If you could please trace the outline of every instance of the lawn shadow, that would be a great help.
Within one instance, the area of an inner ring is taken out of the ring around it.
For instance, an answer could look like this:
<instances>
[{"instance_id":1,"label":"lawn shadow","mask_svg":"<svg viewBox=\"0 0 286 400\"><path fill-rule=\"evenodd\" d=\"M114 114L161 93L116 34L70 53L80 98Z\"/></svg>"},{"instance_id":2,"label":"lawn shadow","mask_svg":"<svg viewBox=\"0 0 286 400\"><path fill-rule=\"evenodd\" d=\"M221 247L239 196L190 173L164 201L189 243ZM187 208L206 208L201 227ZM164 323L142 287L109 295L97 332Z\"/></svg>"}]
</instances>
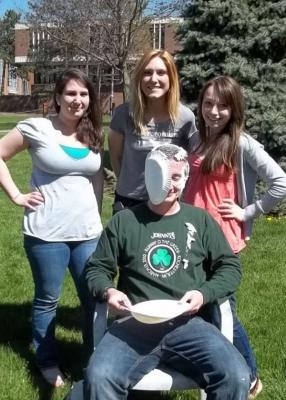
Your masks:
<instances>
[{"instance_id":1,"label":"lawn shadow","mask_svg":"<svg viewBox=\"0 0 286 400\"><path fill-rule=\"evenodd\" d=\"M0 304L0 321L2 321L2 325L0 329L0 345L10 349L24 360L30 375L32 385L39 390L39 400L50 400L53 398L54 388L47 384L43 379L36 365L34 353L31 344L31 303L27 302L22 304L5 303ZM73 382L82 378L82 372L87 362L87 356L81 343L74 341L70 341L59 339L58 344L61 362L60 365L69 382ZM80 311L78 307L59 307L58 312L58 323L68 329L80 330Z\"/></svg>"}]
</instances>

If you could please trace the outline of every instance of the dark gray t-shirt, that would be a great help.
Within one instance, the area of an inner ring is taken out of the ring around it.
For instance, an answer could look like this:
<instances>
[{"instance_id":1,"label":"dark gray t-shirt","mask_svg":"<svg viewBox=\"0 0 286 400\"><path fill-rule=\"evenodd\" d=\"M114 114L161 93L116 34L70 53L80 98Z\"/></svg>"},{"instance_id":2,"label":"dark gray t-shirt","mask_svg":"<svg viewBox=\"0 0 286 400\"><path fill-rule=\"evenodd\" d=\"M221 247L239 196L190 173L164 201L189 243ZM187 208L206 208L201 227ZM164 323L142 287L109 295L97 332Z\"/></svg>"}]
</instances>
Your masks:
<instances>
[{"instance_id":1,"label":"dark gray t-shirt","mask_svg":"<svg viewBox=\"0 0 286 400\"><path fill-rule=\"evenodd\" d=\"M124 143L120 174L118 178L116 189L117 193L122 196L138 200L147 200L148 196L145 186L144 173L146 156L150 150L162 143L173 143L183 147L187 150L189 138L196 130L194 113L191 110L182 104L179 105L179 111L177 120L174 125L171 120L158 123L150 122L147 126L149 135L141 136L136 134L134 123L129 111L129 104L125 103L116 108L116 109L110 125L110 128L120 134L124 135Z\"/></svg>"}]
</instances>

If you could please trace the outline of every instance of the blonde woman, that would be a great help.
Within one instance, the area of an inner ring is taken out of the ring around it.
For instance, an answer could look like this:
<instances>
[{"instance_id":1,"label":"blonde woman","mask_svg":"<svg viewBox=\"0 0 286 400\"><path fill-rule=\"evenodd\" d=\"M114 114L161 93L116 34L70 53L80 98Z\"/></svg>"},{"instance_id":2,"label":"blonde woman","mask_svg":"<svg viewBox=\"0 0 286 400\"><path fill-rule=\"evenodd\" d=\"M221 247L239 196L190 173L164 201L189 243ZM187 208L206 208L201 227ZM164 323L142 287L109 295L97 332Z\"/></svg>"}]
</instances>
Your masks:
<instances>
[{"instance_id":1,"label":"blonde woman","mask_svg":"<svg viewBox=\"0 0 286 400\"><path fill-rule=\"evenodd\" d=\"M148 199L144 178L144 167L147 153L156 146L163 143L174 143L187 149L189 138L196 129L194 115L192 111L180 103L179 82L176 67L172 57L166 50L151 50L144 54L137 64L134 72L130 103L124 103L116 109L110 125L109 144L111 163L117 179L114 207L114 212L126 207L130 207Z\"/></svg>"}]
</instances>

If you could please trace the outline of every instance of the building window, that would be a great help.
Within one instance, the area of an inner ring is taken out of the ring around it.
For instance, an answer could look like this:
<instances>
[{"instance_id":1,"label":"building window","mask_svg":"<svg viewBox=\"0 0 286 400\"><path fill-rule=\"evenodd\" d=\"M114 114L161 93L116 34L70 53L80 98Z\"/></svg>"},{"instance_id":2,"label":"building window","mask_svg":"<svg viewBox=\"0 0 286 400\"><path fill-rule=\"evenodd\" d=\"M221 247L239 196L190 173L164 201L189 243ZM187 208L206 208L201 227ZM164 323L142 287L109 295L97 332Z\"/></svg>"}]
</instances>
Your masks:
<instances>
[{"instance_id":1,"label":"building window","mask_svg":"<svg viewBox=\"0 0 286 400\"><path fill-rule=\"evenodd\" d=\"M165 27L166 27L165 23L158 22L154 22L151 28L152 45L153 49L164 49L165 47Z\"/></svg>"},{"instance_id":2,"label":"building window","mask_svg":"<svg viewBox=\"0 0 286 400\"><path fill-rule=\"evenodd\" d=\"M14 66L9 65L8 81L9 93L13 93L13 94L17 93L17 68Z\"/></svg>"}]
</instances>

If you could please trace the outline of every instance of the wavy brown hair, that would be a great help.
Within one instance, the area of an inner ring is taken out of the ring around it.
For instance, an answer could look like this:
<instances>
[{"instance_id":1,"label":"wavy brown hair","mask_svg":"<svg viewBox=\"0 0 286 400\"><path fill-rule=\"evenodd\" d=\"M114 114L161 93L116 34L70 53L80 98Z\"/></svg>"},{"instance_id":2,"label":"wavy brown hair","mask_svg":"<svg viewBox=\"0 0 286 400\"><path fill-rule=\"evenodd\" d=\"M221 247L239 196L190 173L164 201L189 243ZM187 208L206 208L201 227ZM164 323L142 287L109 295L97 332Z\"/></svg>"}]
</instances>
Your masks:
<instances>
[{"instance_id":1,"label":"wavy brown hair","mask_svg":"<svg viewBox=\"0 0 286 400\"><path fill-rule=\"evenodd\" d=\"M235 170L237 166L236 162L240 136L244 127L244 112L245 108L244 97L240 85L232 78L228 76L218 76L208 81L203 87L199 95L198 110L198 123L200 139L201 142L199 148L195 150L204 155L202 163L202 172L206 174L212 172L222 165L224 165L229 173ZM229 121L222 131L214 135L210 133L210 129L206 125L202 113L202 107L205 93L210 86L213 86L215 96L221 98L223 102L227 104L231 110L231 116Z\"/></svg>"},{"instance_id":2,"label":"wavy brown hair","mask_svg":"<svg viewBox=\"0 0 286 400\"><path fill-rule=\"evenodd\" d=\"M133 118L137 134L140 136L147 133L145 127L144 116L146 105L146 98L141 88L141 83L146 65L155 57L160 57L163 61L167 69L170 87L167 96L167 110L173 123L175 123L178 115L178 111L180 95L178 74L174 60L170 53L165 50L154 49L145 53L138 62L133 73L133 82L131 90L131 114Z\"/></svg>"},{"instance_id":3,"label":"wavy brown hair","mask_svg":"<svg viewBox=\"0 0 286 400\"><path fill-rule=\"evenodd\" d=\"M53 96L53 104L56 111L58 114L60 111L60 106L57 102L57 97L63 93L64 89L69 81L72 80L80 81L88 90L89 96L89 106L85 113L78 123L76 132L78 140L83 143L88 145L92 149L99 149L103 146L102 115L97 98L94 86L92 82L84 72L78 69L68 69L61 74L56 83Z\"/></svg>"}]
</instances>

